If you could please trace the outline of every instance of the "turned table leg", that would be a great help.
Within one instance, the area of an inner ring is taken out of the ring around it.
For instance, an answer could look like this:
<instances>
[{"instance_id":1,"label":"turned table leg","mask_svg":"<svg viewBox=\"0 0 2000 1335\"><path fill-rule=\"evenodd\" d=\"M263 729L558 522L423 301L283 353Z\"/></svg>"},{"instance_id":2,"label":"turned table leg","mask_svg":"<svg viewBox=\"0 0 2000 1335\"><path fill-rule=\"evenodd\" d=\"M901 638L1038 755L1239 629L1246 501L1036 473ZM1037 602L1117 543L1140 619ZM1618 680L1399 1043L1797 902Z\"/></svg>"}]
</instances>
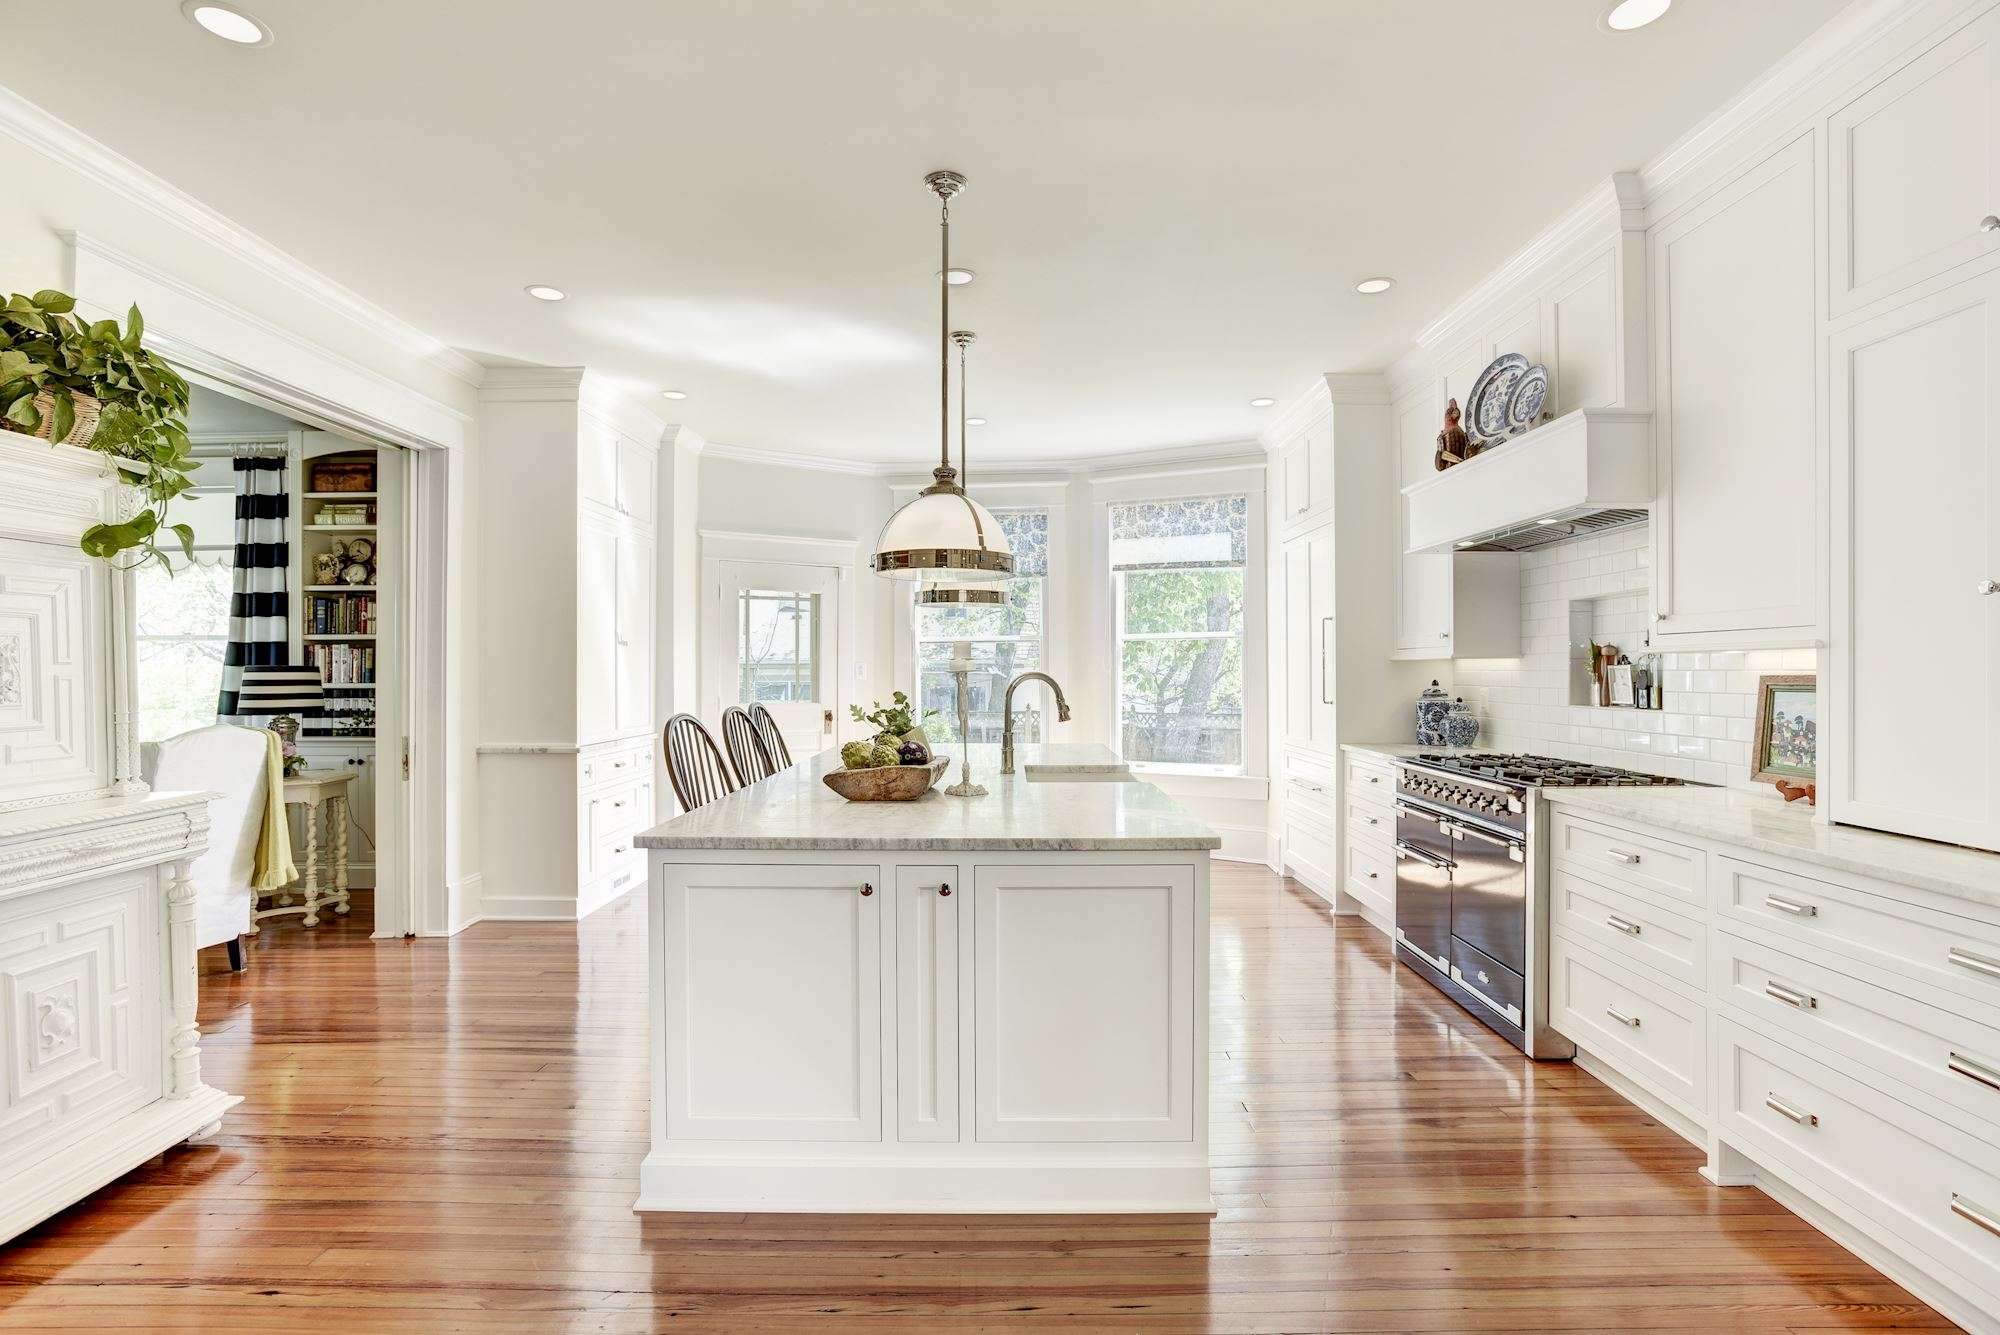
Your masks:
<instances>
[{"instance_id":1,"label":"turned table leg","mask_svg":"<svg viewBox=\"0 0 2000 1335\"><path fill-rule=\"evenodd\" d=\"M348 799L344 793L331 804L330 819L333 823L333 864L332 868L334 911L337 915L346 915L349 911L348 831L349 819Z\"/></svg>"},{"instance_id":2,"label":"turned table leg","mask_svg":"<svg viewBox=\"0 0 2000 1335\"><path fill-rule=\"evenodd\" d=\"M302 924L310 928L319 924L319 823L322 807L318 802L307 803L304 810L306 839L304 877L304 902L307 909Z\"/></svg>"}]
</instances>

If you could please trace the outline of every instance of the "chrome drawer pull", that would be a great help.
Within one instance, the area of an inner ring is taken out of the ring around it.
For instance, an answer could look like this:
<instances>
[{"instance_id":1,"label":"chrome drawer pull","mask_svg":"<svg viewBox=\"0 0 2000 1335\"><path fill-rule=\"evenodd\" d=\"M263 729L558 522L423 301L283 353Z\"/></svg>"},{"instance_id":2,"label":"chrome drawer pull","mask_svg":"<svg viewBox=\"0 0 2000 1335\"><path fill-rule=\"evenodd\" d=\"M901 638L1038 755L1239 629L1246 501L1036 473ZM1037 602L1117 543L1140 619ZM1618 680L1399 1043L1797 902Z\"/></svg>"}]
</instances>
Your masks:
<instances>
[{"instance_id":1,"label":"chrome drawer pull","mask_svg":"<svg viewBox=\"0 0 2000 1335\"><path fill-rule=\"evenodd\" d=\"M1800 1109L1773 1094L1767 1095L1765 1102L1766 1107L1793 1122L1803 1126L1816 1127L1820 1124L1817 1115Z\"/></svg>"},{"instance_id":2,"label":"chrome drawer pull","mask_svg":"<svg viewBox=\"0 0 2000 1335\"><path fill-rule=\"evenodd\" d=\"M1995 1089L2000 1089L2000 1070L1974 1058L1955 1052L1950 1052L1946 1066L1948 1070Z\"/></svg>"},{"instance_id":3,"label":"chrome drawer pull","mask_svg":"<svg viewBox=\"0 0 2000 1335\"><path fill-rule=\"evenodd\" d=\"M1818 916L1817 905L1790 900L1774 895L1766 897L1765 903L1767 907L1799 918L1810 918Z\"/></svg>"},{"instance_id":4,"label":"chrome drawer pull","mask_svg":"<svg viewBox=\"0 0 2000 1335\"><path fill-rule=\"evenodd\" d=\"M1990 1233L2000 1236L2000 1219L1956 1193L1953 1193L1951 1204L1952 1212Z\"/></svg>"},{"instance_id":5,"label":"chrome drawer pull","mask_svg":"<svg viewBox=\"0 0 2000 1335\"><path fill-rule=\"evenodd\" d=\"M1817 1000L1814 996L1785 986L1775 981L1769 981L1764 989L1766 995L1778 1001L1802 1010L1816 1008Z\"/></svg>"},{"instance_id":6,"label":"chrome drawer pull","mask_svg":"<svg viewBox=\"0 0 2000 1335\"><path fill-rule=\"evenodd\" d=\"M1380 777L1376 775L1366 775L1366 781L1371 784L1379 784L1381 781Z\"/></svg>"},{"instance_id":7,"label":"chrome drawer pull","mask_svg":"<svg viewBox=\"0 0 2000 1335\"><path fill-rule=\"evenodd\" d=\"M1626 920L1616 915L1610 915L1605 918L1606 925L1635 937L1639 936L1642 931L1641 925Z\"/></svg>"},{"instance_id":8,"label":"chrome drawer pull","mask_svg":"<svg viewBox=\"0 0 2000 1335\"><path fill-rule=\"evenodd\" d=\"M1624 1025L1635 1029L1641 1026L1641 1021L1639 1017L1626 1015L1614 1007L1606 1007L1607 1016Z\"/></svg>"},{"instance_id":9,"label":"chrome drawer pull","mask_svg":"<svg viewBox=\"0 0 2000 1335\"><path fill-rule=\"evenodd\" d=\"M1628 865L1638 865L1641 860L1640 855L1613 848L1615 849L1608 849L1606 855L1613 860Z\"/></svg>"},{"instance_id":10,"label":"chrome drawer pull","mask_svg":"<svg viewBox=\"0 0 2000 1335\"><path fill-rule=\"evenodd\" d=\"M1949 963L2000 979L2000 962L1953 946L1948 953Z\"/></svg>"},{"instance_id":11,"label":"chrome drawer pull","mask_svg":"<svg viewBox=\"0 0 2000 1335\"><path fill-rule=\"evenodd\" d=\"M1366 823L1371 826L1375 826L1380 824L1379 818L1373 817L1364 817Z\"/></svg>"}]
</instances>

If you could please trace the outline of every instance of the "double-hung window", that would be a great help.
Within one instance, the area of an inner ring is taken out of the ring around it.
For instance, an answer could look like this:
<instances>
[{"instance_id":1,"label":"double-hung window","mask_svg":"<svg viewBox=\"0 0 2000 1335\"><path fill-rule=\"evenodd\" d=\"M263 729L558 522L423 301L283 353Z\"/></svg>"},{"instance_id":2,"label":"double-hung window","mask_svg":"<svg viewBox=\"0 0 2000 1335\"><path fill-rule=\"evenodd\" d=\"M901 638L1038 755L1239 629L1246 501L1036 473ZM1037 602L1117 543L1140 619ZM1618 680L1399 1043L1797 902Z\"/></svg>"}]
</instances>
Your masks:
<instances>
[{"instance_id":1,"label":"double-hung window","mask_svg":"<svg viewBox=\"0 0 2000 1335\"><path fill-rule=\"evenodd\" d=\"M1249 505L1247 496L1237 495L1111 505L1109 523L1117 647L1117 705L1122 755L1130 763L1240 772L1244 763L1244 638Z\"/></svg>"},{"instance_id":2,"label":"double-hung window","mask_svg":"<svg viewBox=\"0 0 2000 1335\"><path fill-rule=\"evenodd\" d=\"M174 541L163 544L167 563L147 562L134 576L137 649L138 738L145 743L214 723L231 623L235 496L230 454L210 452L192 468L196 488L175 501L173 521L190 523L196 535L192 562Z\"/></svg>"},{"instance_id":3,"label":"double-hung window","mask_svg":"<svg viewBox=\"0 0 2000 1335\"><path fill-rule=\"evenodd\" d=\"M970 740L980 743L999 742L1003 725L1002 698L1007 682L1020 673L1044 666L1050 513L1045 510L1001 510L993 511L1015 556L1015 575L1001 584L1007 599L1000 605L915 606L914 623L919 705L924 710L938 711L923 727L933 742L959 741L956 685L950 667L955 642L969 642L974 669L968 678ZM1044 724L1039 707L1025 690L1017 701L1016 740L1022 742L1043 740Z\"/></svg>"}]
</instances>

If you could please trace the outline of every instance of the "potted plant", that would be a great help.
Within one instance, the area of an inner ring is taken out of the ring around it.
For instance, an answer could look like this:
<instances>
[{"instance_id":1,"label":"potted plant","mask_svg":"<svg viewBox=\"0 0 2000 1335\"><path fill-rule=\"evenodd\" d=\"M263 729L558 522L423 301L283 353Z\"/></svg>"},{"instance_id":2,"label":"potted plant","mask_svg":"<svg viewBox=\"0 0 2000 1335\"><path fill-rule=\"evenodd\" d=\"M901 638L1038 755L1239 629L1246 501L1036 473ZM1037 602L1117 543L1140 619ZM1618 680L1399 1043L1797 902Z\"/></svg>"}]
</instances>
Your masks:
<instances>
[{"instance_id":1,"label":"potted plant","mask_svg":"<svg viewBox=\"0 0 2000 1335\"><path fill-rule=\"evenodd\" d=\"M913 717L912 703L903 691L893 692L891 705L885 706L878 699L872 712L864 712L859 705L850 705L851 716L855 721L873 724L877 730L877 737L898 745L913 740L928 747L928 741L919 724L938 714L936 710L925 711L920 719Z\"/></svg>"},{"instance_id":2,"label":"potted plant","mask_svg":"<svg viewBox=\"0 0 2000 1335\"><path fill-rule=\"evenodd\" d=\"M107 559L130 549L139 552L138 564L166 557L157 544L163 534L172 533L191 560L194 533L187 524L166 524L168 504L192 486L190 448L185 427L189 384L165 362L142 347L143 319L134 305L123 331L116 320L85 321L74 316L75 299L59 291L45 290L29 296L14 293L0 309L0 427L54 442L87 448L138 466L138 476L130 479L144 501L141 510L120 522L96 524L83 533L80 545L88 554Z\"/></svg>"}]
</instances>

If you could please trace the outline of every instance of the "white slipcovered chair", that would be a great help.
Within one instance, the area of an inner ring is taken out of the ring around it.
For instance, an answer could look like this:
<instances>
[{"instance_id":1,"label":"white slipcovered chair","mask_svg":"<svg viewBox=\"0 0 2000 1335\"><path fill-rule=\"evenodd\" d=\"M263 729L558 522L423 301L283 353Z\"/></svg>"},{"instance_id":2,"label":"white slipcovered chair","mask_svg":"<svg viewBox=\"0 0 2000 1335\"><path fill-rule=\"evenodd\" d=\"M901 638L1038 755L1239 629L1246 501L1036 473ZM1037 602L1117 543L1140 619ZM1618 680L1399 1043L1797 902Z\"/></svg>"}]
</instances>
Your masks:
<instances>
[{"instance_id":1,"label":"white slipcovered chair","mask_svg":"<svg viewBox=\"0 0 2000 1335\"><path fill-rule=\"evenodd\" d=\"M196 892L196 947L227 943L232 970L244 967L241 937L251 924L253 868L266 803L267 743L265 730L218 723L142 747L142 774L156 791L206 790L220 795L209 805L209 848L192 863L191 876Z\"/></svg>"}]
</instances>

